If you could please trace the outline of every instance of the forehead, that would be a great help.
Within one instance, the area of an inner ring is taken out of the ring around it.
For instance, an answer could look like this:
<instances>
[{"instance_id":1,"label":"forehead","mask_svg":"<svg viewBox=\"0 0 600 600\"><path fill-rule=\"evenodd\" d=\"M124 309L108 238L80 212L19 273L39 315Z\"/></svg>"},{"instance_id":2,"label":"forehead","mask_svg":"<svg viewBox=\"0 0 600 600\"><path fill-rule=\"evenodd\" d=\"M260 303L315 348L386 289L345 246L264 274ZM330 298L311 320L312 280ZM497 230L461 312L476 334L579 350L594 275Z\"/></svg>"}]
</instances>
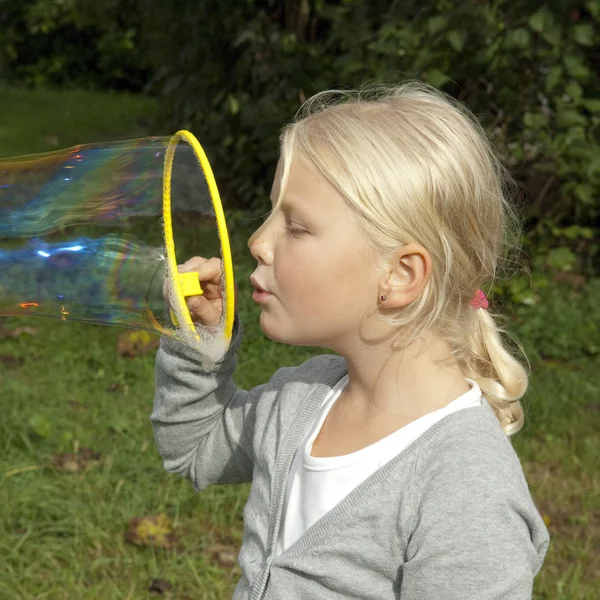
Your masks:
<instances>
[{"instance_id":1,"label":"forehead","mask_svg":"<svg viewBox=\"0 0 600 600\"><path fill-rule=\"evenodd\" d=\"M289 209L293 208L316 209L329 214L333 212L347 212L347 207L344 198L330 182L305 158L297 154L292 158L287 174L283 159L279 160L275 174L271 196L273 206Z\"/></svg>"}]
</instances>

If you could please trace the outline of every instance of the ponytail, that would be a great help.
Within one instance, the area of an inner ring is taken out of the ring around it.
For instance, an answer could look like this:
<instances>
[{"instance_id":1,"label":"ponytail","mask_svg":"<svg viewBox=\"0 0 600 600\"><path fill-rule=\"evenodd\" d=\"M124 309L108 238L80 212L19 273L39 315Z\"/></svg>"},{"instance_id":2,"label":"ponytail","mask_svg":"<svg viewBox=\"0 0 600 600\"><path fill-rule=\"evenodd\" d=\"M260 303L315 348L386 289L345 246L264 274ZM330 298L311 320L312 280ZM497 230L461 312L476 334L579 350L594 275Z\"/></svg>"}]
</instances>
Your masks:
<instances>
[{"instance_id":1,"label":"ponytail","mask_svg":"<svg viewBox=\"0 0 600 600\"><path fill-rule=\"evenodd\" d=\"M505 332L498 328L491 314L483 308L473 310L473 321L467 339L467 353L461 362L464 374L478 384L495 413L505 434L511 436L518 432L524 424L524 413L519 401L525 393L528 383L528 373L521 363L508 351L500 335Z\"/></svg>"}]
</instances>

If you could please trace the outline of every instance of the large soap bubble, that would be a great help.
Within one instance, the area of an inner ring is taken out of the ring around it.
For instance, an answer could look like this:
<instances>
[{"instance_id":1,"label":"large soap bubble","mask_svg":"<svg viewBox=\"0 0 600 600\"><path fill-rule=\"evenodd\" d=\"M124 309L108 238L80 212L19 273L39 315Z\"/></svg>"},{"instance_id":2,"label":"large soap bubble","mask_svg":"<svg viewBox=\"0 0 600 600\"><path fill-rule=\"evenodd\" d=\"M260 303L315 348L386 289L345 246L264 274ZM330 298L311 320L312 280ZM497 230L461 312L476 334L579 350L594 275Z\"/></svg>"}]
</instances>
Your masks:
<instances>
[{"instance_id":1,"label":"large soap bubble","mask_svg":"<svg viewBox=\"0 0 600 600\"><path fill-rule=\"evenodd\" d=\"M182 131L171 137L156 137L99 144L88 144L50 153L0 160L0 316L41 316L122 326L168 335L199 349L208 359L220 356L229 344L233 320L233 278L229 243L221 204L211 168L199 143L189 132ZM185 296L201 293L197 277L177 274L176 244L182 260L196 254L222 256L224 310L220 326L213 328L195 327L185 306ZM170 314L164 307L163 284L167 278L172 309Z\"/></svg>"}]
</instances>

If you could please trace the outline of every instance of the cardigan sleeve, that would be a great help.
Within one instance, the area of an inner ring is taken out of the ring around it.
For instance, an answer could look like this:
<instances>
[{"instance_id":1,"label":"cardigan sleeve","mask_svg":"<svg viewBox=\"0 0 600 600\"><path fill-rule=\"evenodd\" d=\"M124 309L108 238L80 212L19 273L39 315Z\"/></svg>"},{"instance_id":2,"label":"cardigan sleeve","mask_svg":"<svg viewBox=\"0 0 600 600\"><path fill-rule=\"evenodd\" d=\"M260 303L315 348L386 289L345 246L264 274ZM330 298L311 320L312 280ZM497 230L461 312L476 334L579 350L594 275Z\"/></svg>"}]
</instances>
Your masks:
<instances>
[{"instance_id":1,"label":"cardigan sleeve","mask_svg":"<svg viewBox=\"0 0 600 600\"><path fill-rule=\"evenodd\" d=\"M264 386L258 386L249 392L236 389L233 377L237 362L236 351L241 341L241 329L237 319L229 351L211 372L204 371L198 353L181 343L163 337L156 355L155 372L155 392L154 405L151 417L156 443L167 471L178 473L190 479L196 489L202 489L211 484L249 482L252 476L253 462L252 443L256 403Z\"/></svg>"},{"instance_id":2,"label":"cardigan sleeve","mask_svg":"<svg viewBox=\"0 0 600 600\"><path fill-rule=\"evenodd\" d=\"M418 457L421 465L415 472L414 527L409 537L398 586L401 600L419 600L429 598L444 600L531 600L534 577L541 568L549 541L547 529L531 498L520 463L510 444L499 430L499 436L490 435L487 439L475 438L466 432L464 438L451 440L433 454Z\"/></svg>"}]
</instances>

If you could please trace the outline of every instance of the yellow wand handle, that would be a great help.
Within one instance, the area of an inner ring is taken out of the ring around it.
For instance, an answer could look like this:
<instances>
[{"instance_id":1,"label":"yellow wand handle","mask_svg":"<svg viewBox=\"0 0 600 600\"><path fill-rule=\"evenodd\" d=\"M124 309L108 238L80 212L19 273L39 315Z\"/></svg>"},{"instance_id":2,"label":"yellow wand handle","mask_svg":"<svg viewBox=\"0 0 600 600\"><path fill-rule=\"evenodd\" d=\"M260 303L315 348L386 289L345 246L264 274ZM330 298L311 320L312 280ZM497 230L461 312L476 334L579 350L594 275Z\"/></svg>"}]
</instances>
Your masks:
<instances>
[{"instance_id":1,"label":"yellow wand handle","mask_svg":"<svg viewBox=\"0 0 600 600\"><path fill-rule=\"evenodd\" d=\"M184 273L179 273L179 281L184 298L197 295L202 295L203 293L199 280L198 273L194 272L188 272ZM174 311L170 308L170 316L174 326L179 326L179 324Z\"/></svg>"}]
</instances>

